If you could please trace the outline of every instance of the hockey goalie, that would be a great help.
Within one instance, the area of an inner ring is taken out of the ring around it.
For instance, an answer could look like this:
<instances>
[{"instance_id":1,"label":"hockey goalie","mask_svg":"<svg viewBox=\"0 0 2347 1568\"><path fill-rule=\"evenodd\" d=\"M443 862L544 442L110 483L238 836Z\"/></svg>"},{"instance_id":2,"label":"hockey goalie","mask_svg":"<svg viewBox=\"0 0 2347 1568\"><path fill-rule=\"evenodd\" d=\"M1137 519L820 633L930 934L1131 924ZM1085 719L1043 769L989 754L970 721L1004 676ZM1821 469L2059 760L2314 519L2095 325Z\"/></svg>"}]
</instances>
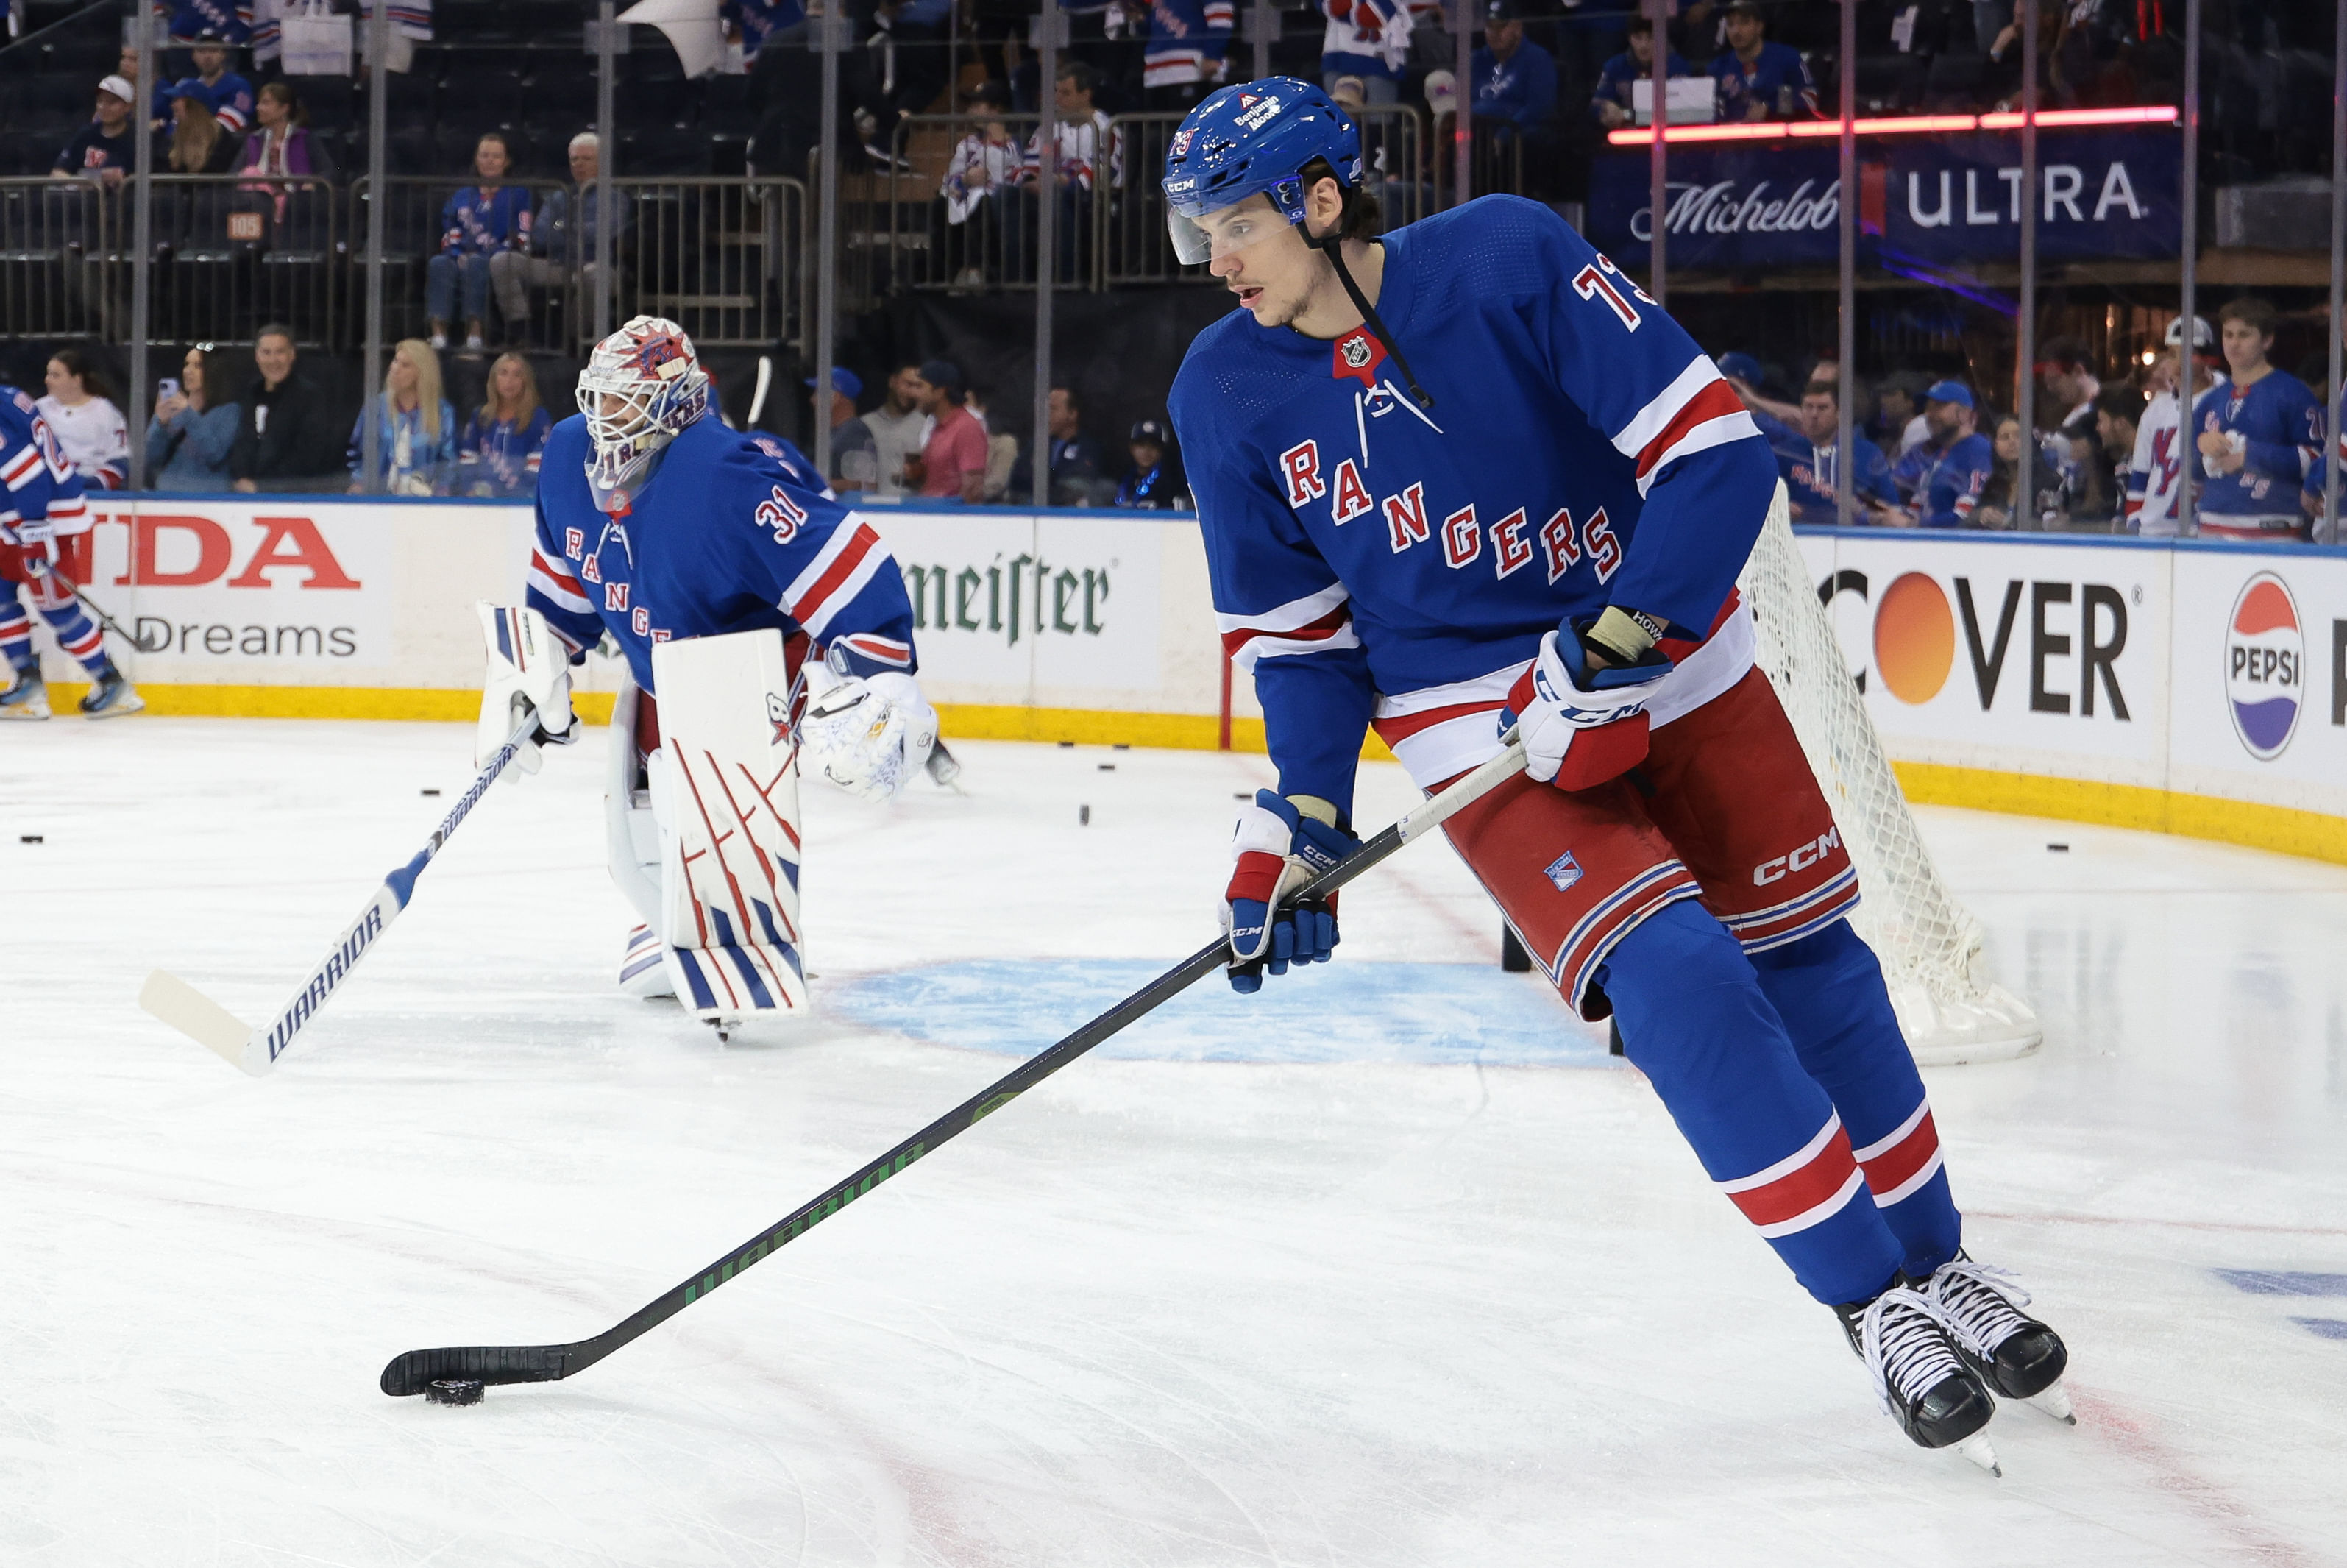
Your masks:
<instances>
[{"instance_id":1,"label":"hockey goalie","mask_svg":"<svg viewBox=\"0 0 2347 1568\"><path fill-rule=\"evenodd\" d=\"M943 783L950 763L937 748L937 717L916 684L911 608L896 565L871 526L838 502L788 441L724 426L688 336L674 323L640 315L597 345L579 383L579 415L556 425L544 450L524 606L479 606L488 658L477 748L485 756L505 743L529 710L540 716L536 740L515 761L523 773L538 770L538 745L575 740L569 671L607 632L624 653L630 676L614 705L607 811L611 873L641 917L620 961L621 987L644 997L670 995L724 1037L744 1023L800 1014L808 1006L797 886L803 853L797 785L803 767L866 799L888 800L925 767Z\"/></svg>"}]
</instances>

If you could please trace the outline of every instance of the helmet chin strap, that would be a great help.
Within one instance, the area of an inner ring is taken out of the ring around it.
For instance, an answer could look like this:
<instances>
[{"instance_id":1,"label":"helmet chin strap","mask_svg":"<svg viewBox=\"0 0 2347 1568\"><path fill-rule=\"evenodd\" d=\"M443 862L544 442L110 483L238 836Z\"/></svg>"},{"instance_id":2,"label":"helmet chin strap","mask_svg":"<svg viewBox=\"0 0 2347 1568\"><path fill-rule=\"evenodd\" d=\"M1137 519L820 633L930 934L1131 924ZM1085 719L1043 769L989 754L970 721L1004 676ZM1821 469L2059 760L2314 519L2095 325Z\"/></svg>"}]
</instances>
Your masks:
<instances>
[{"instance_id":1,"label":"helmet chin strap","mask_svg":"<svg viewBox=\"0 0 2347 1568\"><path fill-rule=\"evenodd\" d=\"M1363 317L1365 323L1400 371L1415 401L1423 408L1434 407L1434 400L1422 387L1384 323L1347 267L1341 253L1342 220L1327 237L1313 234L1308 218L1301 226L1308 245L1326 254L1351 302Z\"/></svg>"}]
</instances>

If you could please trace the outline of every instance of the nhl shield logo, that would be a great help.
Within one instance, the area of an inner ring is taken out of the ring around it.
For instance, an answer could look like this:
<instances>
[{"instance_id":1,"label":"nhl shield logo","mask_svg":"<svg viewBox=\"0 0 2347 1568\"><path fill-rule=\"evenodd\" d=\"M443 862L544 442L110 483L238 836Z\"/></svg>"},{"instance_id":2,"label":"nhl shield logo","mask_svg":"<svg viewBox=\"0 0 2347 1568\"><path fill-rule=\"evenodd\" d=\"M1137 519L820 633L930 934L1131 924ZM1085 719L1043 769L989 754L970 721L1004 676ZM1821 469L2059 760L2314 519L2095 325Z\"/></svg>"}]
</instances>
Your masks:
<instances>
[{"instance_id":1,"label":"nhl shield logo","mask_svg":"<svg viewBox=\"0 0 2347 1568\"><path fill-rule=\"evenodd\" d=\"M1559 892L1568 891L1581 880L1584 874L1572 852L1567 851L1544 869L1544 874Z\"/></svg>"},{"instance_id":2,"label":"nhl shield logo","mask_svg":"<svg viewBox=\"0 0 2347 1568\"><path fill-rule=\"evenodd\" d=\"M1355 336L1347 339L1343 343L1340 351L1346 364L1349 368L1357 370L1366 368L1370 363L1372 355L1370 345L1364 338Z\"/></svg>"}]
</instances>

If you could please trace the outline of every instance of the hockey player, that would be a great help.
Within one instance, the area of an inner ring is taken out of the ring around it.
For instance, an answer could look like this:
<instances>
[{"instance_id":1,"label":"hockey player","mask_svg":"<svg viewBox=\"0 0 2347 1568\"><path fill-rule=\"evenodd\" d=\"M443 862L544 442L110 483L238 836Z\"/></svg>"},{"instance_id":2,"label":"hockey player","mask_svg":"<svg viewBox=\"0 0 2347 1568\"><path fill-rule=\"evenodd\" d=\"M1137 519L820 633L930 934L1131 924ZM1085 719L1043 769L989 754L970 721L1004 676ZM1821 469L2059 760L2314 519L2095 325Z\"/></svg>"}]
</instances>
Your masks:
<instances>
[{"instance_id":1,"label":"hockey player","mask_svg":"<svg viewBox=\"0 0 2347 1568\"><path fill-rule=\"evenodd\" d=\"M2204 538L2269 542L2306 538L2308 522L2298 502L2305 473L2323 452L2324 405L2305 384L2269 362L2278 316L2270 303L2249 297L2230 302L2219 314L2219 341L2230 373L2229 382L2200 395L2194 404L2196 439L2189 457L2193 479L2199 484L2195 507L2198 534Z\"/></svg>"},{"instance_id":2,"label":"hockey player","mask_svg":"<svg viewBox=\"0 0 2347 1568\"><path fill-rule=\"evenodd\" d=\"M1241 306L1197 337L1172 389L1172 416L1187 452L1225 648L1254 676L1279 784L1240 815L1226 902L1235 989L1331 955L1337 909L1281 907L1280 890L1355 845L1348 816L1363 731L1372 725L1429 791L1495 755L1511 723L1525 742L1528 772L1450 820L1451 840L1566 999L1591 1020L1609 1013L1709 1175L1840 1323L1910 1437L1993 1464L1982 1436L1996 1394L2060 1402L2061 1341L2016 1308L2027 1298L1966 1257L1931 1112L1873 956L1843 920L1858 897L1851 864L1792 731L1753 659L1752 617L1733 589L1774 491L1775 465L1735 394L1677 324L1548 208L1491 196L1378 239L1355 127L1317 87L1275 77L1218 91L1172 138L1163 181L1177 253L1223 280Z\"/></svg>"},{"instance_id":3,"label":"hockey player","mask_svg":"<svg viewBox=\"0 0 2347 1568\"><path fill-rule=\"evenodd\" d=\"M556 425L543 451L525 611L484 606L491 663L479 730L482 757L506 742L528 703L540 723L518 764L535 772L538 743L575 739L567 670L608 633L624 653L632 681L614 714L613 872L645 916L623 964L623 979L641 994L658 995L662 977L706 1019L794 1009L805 993L795 931L797 748L835 784L870 799L888 799L931 759L938 722L914 680L911 607L897 566L871 527L829 495L802 453L770 435L730 432L718 417L690 339L674 323L640 315L597 345L579 383L579 415ZM734 689L661 694L657 677L673 653ZM679 702L732 737L721 743L662 748L680 731ZM804 663L830 670L836 682L806 704ZM562 658L548 661L535 645L540 624L559 642ZM629 810L646 794L658 840Z\"/></svg>"},{"instance_id":4,"label":"hockey player","mask_svg":"<svg viewBox=\"0 0 2347 1568\"><path fill-rule=\"evenodd\" d=\"M2184 323L2180 316L2170 323L2166 340L2169 352L2158 370L2163 382L2147 404L2137 425L2136 441L2127 473L2127 497L2124 513L2128 532L2153 538L2174 538L2178 530L2178 495L2184 462L2180 434L2182 419L2178 389L2188 376L2191 390L2179 395L2192 403L2223 379L2213 371L2215 336L2206 320L2193 318L2194 346L2188 356L2182 348Z\"/></svg>"},{"instance_id":5,"label":"hockey player","mask_svg":"<svg viewBox=\"0 0 2347 1568\"><path fill-rule=\"evenodd\" d=\"M16 388L0 385L0 481L7 492L0 503L0 653L5 653L13 679L0 696L0 719L44 720L51 714L23 600L27 596L51 627L61 648L89 672L93 688L79 702L79 711L93 718L114 717L143 709L143 701L105 652L102 633L58 574L62 555L58 541L87 531L90 523L80 479L62 454L33 399Z\"/></svg>"}]
</instances>

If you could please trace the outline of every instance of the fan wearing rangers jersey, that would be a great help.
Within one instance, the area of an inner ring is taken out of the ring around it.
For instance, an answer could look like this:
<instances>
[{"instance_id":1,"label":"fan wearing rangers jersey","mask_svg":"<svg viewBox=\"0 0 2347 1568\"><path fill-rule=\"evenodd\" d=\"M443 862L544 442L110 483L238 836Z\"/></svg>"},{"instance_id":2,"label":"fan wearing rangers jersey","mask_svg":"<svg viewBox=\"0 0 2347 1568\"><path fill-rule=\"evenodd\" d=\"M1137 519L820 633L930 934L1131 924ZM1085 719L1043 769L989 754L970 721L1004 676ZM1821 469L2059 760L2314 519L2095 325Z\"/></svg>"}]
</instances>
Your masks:
<instances>
[{"instance_id":1,"label":"fan wearing rangers jersey","mask_svg":"<svg viewBox=\"0 0 2347 1568\"><path fill-rule=\"evenodd\" d=\"M1222 77L1235 24L1235 0L1153 0L1144 58L1143 86L1146 106L1155 111L1184 110Z\"/></svg>"},{"instance_id":2,"label":"fan wearing rangers jersey","mask_svg":"<svg viewBox=\"0 0 2347 1568\"><path fill-rule=\"evenodd\" d=\"M2127 493L2124 515L2127 531L2153 538L2176 538L2179 527L2178 500L2184 464L2181 405L2178 394L2183 323L2180 316L2171 323L2166 338L2169 352L2158 366L2158 384L2140 417L2127 472ZM2223 380L2211 370L2215 336L2205 319L2194 317L2195 347L2190 356L2193 400Z\"/></svg>"},{"instance_id":3,"label":"fan wearing rangers jersey","mask_svg":"<svg viewBox=\"0 0 2347 1568\"><path fill-rule=\"evenodd\" d=\"M1839 832L1754 653L1753 619L1734 588L1776 488L1773 457L1733 391L1680 327L1550 209L1491 196L1378 239L1355 127L1317 87L1276 77L1217 91L1174 134L1163 179L1177 253L1224 281L1241 306L1196 338L1173 388L1227 651L1254 678L1280 784L1241 815L1226 900L1236 989L1329 955L1337 936L1334 906L1282 907L1281 892L1348 851L1357 757L1372 727L1430 792L1497 754L1512 724L1528 753L1527 771L1450 819L1450 838L1567 1000L1591 1020L1610 1014L1708 1175L1819 1300L1834 1307L1905 1430L1924 1447L1959 1446L1983 1463L1993 1394L2060 1399L2061 1342L1966 1257L1931 1112L1873 956L1844 921L1859 893Z\"/></svg>"},{"instance_id":4,"label":"fan wearing rangers jersey","mask_svg":"<svg viewBox=\"0 0 2347 1568\"><path fill-rule=\"evenodd\" d=\"M576 664L608 633L623 653L641 701L630 697L640 758L660 745L654 647L669 641L771 629L782 633L786 682L797 682L805 660L825 663L838 679L811 709L824 733L811 734L811 718L767 705L776 738L798 737L810 764L852 794L886 800L930 760L938 723L914 680L913 612L897 567L872 527L836 500L798 449L772 435L733 432L721 419L689 338L672 322L640 315L597 346L579 385L581 413L555 425L544 446L537 492L537 526L525 599ZM484 755L500 745L513 723L494 642L480 739ZM576 736L566 677L547 698L530 697L542 720L537 740L565 743ZM534 744L522 761L526 772L538 764ZM644 971L660 964L655 940Z\"/></svg>"},{"instance_id":5,"label":"fan wearing rangers jersey","mask_svg":"<svg viewBox=\"0 0 2347 1568\"><path fill-rule=\"evenodd\" d=\"M80 663L91 677L92 688L78 705L90 717L109 717L139 711L145 703L104 651L103 635L60 575L65 556L59 541L85 533L90 526L82 481L62 452L32 398L14 386L0 385L0 651L9 664L10 682L0 693L0 719L44 720L51 715L24 598L27 597L50 626L60 648Z\"/></svg>"},{"instance_id":6,"label":"fan wearing rangers jersey","mask_svg":"<svg viewBox=\"0 0 2347 1568\"><path fill-rule=\"evenodd\" d=\"M2271 304L2250 297L2229 303L2219 315L2219 340L2230 374L2229 381L2200 395L2194 403L2195 442L2189 455L2192 477L2198 485L2196 504L2198 532L2205 538L2253 541L2306 538L2307 521L2297 502L2305 474L2322 454L2325 408L2307 384L2269 363L2278 317Z\"/></svg>"}]
</instances>

